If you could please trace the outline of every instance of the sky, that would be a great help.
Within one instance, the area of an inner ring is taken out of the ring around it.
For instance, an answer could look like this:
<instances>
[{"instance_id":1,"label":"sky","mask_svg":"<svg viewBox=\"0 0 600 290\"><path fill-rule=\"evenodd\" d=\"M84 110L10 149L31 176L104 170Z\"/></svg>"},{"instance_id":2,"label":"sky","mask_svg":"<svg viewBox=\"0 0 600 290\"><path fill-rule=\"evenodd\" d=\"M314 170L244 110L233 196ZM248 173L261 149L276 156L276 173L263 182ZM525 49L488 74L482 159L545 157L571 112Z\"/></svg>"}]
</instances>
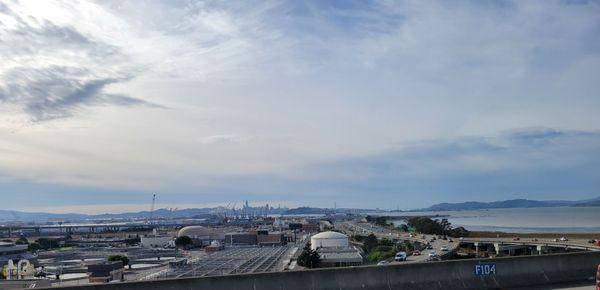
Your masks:
<instances>
[{"instance_id":1,"label":"sky","mask_svg":"<svg viewBox=\"0 0 600 290\"><path fill-rule=\"evenodd\" d=\"M275 205L401 209L422 208L439 202L490 201L516 198L573 200L600 197L600 2L579 0L539 1L112 1L0 1L0 210L97 213L149 210L153 192L157 194L157 206L185 208L244 202Z\"/></svg>"}]
</instances>

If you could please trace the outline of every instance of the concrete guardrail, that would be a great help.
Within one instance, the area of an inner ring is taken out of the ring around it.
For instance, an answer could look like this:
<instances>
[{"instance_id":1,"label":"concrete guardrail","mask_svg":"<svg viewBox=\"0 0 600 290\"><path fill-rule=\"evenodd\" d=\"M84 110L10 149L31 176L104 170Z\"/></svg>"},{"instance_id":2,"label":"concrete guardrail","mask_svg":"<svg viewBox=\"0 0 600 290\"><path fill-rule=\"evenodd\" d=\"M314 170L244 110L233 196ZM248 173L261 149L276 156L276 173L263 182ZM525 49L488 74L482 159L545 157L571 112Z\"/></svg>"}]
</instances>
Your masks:
<instances>
[{"instance_id":1,"label":"concrete guardrail","mask_svg":"<svg viewBox=\"0 0 600 290\"><path fill-rule=\"evenodd\" d=\"M194 289L201 290L227 290L231 289L248 290L329 290L384 289L490 289L547 285L557 283L586 281L595 277L598 264L600 263L600 252L580 252L573 253L532 256L508 257L489 259L472 259L435 262L378 266L368 266L254 274L234 275L214 277L173 279L71 287L63 287L72 290L145 290L149 289L166 290Z\"/></svg>"}]
</instances>

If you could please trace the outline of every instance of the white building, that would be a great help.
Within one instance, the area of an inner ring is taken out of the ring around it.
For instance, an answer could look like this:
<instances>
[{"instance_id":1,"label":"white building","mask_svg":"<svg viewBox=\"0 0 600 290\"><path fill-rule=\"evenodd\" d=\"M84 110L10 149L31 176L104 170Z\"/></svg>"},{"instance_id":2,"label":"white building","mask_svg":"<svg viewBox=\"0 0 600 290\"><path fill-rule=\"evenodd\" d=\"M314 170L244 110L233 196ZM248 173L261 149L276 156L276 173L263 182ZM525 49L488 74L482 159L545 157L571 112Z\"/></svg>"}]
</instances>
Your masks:
<instances>
[{"instance_id":1,"label":"white building","mask_svg":"<svg viewBox=\"0 0 600 290\"><path fill-rule=\"evenodd\" d=\"M311 249L316 250L314 249L321 248L349 248L349 242L348 237L344 234L338 232L328 231L324 232L311 236Z\"/></svg>"},{"instance_id":2,"label":"white building","mask_svg":"<svg viewBox=\"0 0 600 290\"><path fill-rule=\"evenodd\" d=\"M173 238L170 236L142 236L140 239L141 246L147 248L168 247L173 245Z\"/></svg>"},{"instance_id":3,"label":"white building","mask_svg":"<svg viewBox=\"0 0 600 290\"><path fill-rule=\"evenodd\" d=\"M311 248L317 251L321 259L320 267L332 267L355 266L363 264L363 258L359 250L349 244L348 236L339 232L327 231L315 235L311 237Z\"/></svg>"}]
</instances>

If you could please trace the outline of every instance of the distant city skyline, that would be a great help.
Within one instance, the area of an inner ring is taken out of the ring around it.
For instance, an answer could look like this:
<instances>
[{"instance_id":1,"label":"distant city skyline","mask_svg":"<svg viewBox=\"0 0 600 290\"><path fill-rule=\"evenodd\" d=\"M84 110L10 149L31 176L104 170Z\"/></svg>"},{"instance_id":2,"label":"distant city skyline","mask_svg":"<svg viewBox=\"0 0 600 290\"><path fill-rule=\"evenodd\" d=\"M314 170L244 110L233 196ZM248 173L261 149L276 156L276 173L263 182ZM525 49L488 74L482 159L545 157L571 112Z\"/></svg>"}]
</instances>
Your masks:
<instances>
[{"instance_id":1,"label":"distant city skyline","mask_svg":"<svg viewBox=\"0 0 600 290\"><path fill-rule=\"evenodd\" d=\"M147 210L155 192L158 206L186 208L225 204L229 202L297 206L403 209L423 208L439 202L488 201L522 198L541 200L573 200L600 197L600 1L224 1L0 1L0 210L95 213Z\"/></svg>"}]
</instances>

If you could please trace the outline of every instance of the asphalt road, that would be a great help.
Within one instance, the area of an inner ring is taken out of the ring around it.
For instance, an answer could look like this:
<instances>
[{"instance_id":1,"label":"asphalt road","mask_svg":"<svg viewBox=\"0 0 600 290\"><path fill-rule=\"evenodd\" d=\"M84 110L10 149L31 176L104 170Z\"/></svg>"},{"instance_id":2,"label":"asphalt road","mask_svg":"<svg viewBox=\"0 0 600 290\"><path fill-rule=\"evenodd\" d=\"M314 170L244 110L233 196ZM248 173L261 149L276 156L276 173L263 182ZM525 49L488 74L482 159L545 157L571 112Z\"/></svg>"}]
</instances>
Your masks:
<instances>
[{"instance_id":1,"label":"asphalt road","mask_svg":"<svg viewBox=\"0 0 600 290\"><path fill-rule=\"evenodd\" d=\"M588 281L590 282L579 283L575 283L559 284L543 286L536 287L532 287L512 288L509 290L565 290L595 290L594 282L592 281Z\"/></svg>"},{"instance_id":2,"label":"asphalt road","mask_svg":"<svg viewBox=\"0 0 600 290\"><path fill-rule=\"evenodd\" d=\"M458 240L454 240L454 242L450 242L449 240L437 239L437 236L431 235L423 235L421 234L411 237L410 234L384 228L368 223L360 223L353 221L345 222L341 225L341 229L351 234L368 234L372 233L379 238L387 238L391 239L394 238L414 241L418 241L424 244L430 243L434 249L421 251L421 255L417 256L409 255L406 261L402 262L392 262L396 263L424 262L429 259L429 254L434 252L439 256L447 252L440 249L443 247L448 247L448 252L452 251L459 246ZM435 241L430 241L435 237Z\"/></svg>"}]
</instances>

